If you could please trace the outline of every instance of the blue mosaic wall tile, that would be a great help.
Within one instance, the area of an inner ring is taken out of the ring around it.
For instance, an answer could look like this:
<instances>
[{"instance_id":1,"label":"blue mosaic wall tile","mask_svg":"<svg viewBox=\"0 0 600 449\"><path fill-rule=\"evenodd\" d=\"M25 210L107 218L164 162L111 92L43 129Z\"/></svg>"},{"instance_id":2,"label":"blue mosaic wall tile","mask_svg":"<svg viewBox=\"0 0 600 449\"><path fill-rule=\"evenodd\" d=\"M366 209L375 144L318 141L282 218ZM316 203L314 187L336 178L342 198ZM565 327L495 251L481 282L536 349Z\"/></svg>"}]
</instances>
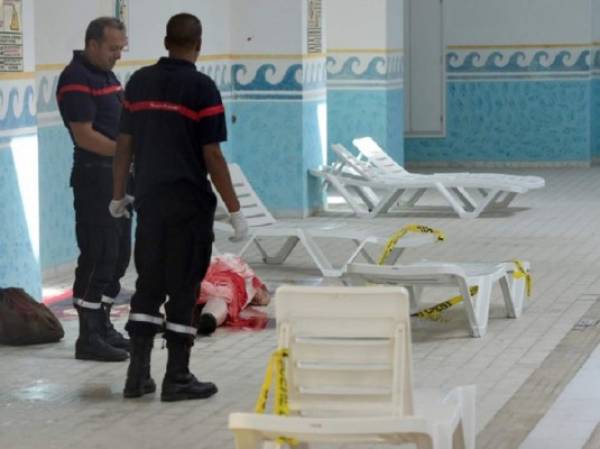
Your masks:
<instances>
[{"instance_id":1,"label":"blue mosaic wall tile","mask_svg":"<svg viewBox=\"0 0 600 449\"><path fill-rule=\"evenodd\" d=\"M72 191L68 184L73 160L73 146L66 130L62 125L40 128L38 132L39 144L39 172L40 194L40 252L42 269L48 268L73 261L78 255L74 231L75 230Z\"/></svg>"},{"instance_id":2,"label":"blue mosaic wall tile","mask_svg":"<svg viewBox=\"0 0 600 449\"><path fill-rule=\"evenodd\" d=\"M3 232L0 232L0 287L18 287L23 288L34 297L39 299L41 295L41 277L39 263L36 257L32 242L35 238L30 238L27 222L11 149L0 149L0 228Z\"/></svg>"},{"instance_id":3,"label":"blue mosaic wall tile","mask_svg":"<svg viewBox=\"0 0 600 449\"><path fill-rule=\"evenodd\" d=\"M302 213L314 200L307 200L307 165L318 165L320 148L314 145L317 125L304 122L305 108L311 108L298 101L245 101L232 104L231 109L236 118L231 130L234 140L232 159L241 166L259 196L272 212L284 214ZM306 139L301 138L304 128L308 131Z\"/></svg>"},{"instance_id":4,"label":"blue mosaic wall tile","mask_svg":"<svg viewBox=\"0 0 600 449\"><path fill-rule=\"evenodd\" d=\"M387 103L386 114L387 118L386 139L382 144L386 150L398 163L403 164L405 159L404 140L404 89L391 89L387 91Z\"/></svg>"},{"instance_id":5,"label":"blue mosaic wall tile","mask_svg":"<svg viewBox=\"0 0 600 449\"><path fill-rule=\"evenodd\" d=\"M340 143L349 149L353 149L352 140L357 137L370 136L384 148L400 163L404 162L403 116L404 107L403 89L377 90L333 90L328 91L327 103L328 111L328 161L334 160L335 157L330 148L332 143Z\"/></svg>"},{"instance_id":6,"label":"blue mosaic wall tile","mask_svg":"<svg viewBox=\"0 0 600 449\"><path fill-rule=\"evenodd\" d=\"M447 138L433 139L410 138L405 141L407 161L590 161L590 114L591 94L589 81L581 80L553 81L541 81L449 82L447 96Z\"/></svg>"}]
</instances>

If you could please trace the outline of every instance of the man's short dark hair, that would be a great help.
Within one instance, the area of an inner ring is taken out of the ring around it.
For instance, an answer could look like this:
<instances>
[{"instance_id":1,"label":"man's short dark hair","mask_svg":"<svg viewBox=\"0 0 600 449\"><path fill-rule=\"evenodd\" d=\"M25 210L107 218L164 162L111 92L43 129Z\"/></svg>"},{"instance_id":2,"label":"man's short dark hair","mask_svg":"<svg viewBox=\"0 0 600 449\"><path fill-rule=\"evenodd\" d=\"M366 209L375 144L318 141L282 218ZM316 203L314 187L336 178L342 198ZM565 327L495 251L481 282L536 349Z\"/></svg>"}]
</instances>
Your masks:
<instances>
[{"instance_id":1,"label":"man's short dark hair","mask_svg":"<svg viewBox=\"0 0 600 449\"><path fill-rule=\"evenodd\" d=\"M200 20L194 15L187 13L181 13L171 17L167 23L166 32L166 41L171 45L183 48L192 48L198 44L201 39L202 33L202 26Z\"/></svg>"},{"instance_id":2,"label":"man's short dark hair","mask_svg":"<svg viewBox=\"0 0 600 449\"><path fill-rule=\"evenodd\" d=\"M86 30L85 37L85 41L86 47L90 41L94 40L98 42L102 42L104 38L104 32L106 28L112 28L121 31L125 32L125 26L123 22L116 18L112 17L100 17L91 21L88 26Z\"/></svg>"}]
</instances>

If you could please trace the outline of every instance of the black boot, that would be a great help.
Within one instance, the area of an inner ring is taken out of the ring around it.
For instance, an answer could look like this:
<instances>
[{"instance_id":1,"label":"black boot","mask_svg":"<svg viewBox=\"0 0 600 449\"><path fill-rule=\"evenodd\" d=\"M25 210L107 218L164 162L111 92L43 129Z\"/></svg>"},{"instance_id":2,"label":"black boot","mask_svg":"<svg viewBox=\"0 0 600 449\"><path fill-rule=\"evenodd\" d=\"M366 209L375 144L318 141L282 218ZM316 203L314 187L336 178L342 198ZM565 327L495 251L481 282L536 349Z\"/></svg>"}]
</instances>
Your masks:
<instances>
[{"instance_id":1,"label":"black boot","mask_svg":"<svg viewBox=\"0 0 600 449\"><path fill-rule=\"evenodd\" d=\"M151 353L153 345L153 337L149 336L131 336L131 358L127 373L127 377L123 394L124 398L135 398L147 394L152 393L156 391L156 385L150 374L150 365Z\"/></svg>"},{"instance_id":2,"label":"black boot","mask_svg":"<svg viewBox=\"0 0 600 449\"><path fill-rule=\"evenodd\" d=\"M105 317L106 337L106 342L112 346L121 349L125 350L129 352L131 348L130 340L126 338L114 328L110 318L110 314L112 306L112 304L102 303L102 308L104 312Z\"/></svg>"},{"instance_id":3,"label":"black boot","mask_svg":"<svg viewBox=\"0 0 600 449\"><path fill-rule=\"evenodd\" d=\"M106 338L106 332L104 312L100 309L89 309L81 307L75 307L78 313L80 330L78 338L75 345L75 358L81 360L112 361L125 361L128 357L128 352L114 347L107 343Z\"/></svg>"},{"instance_id":4,"label":"black boot","mask_svg":"<svg viewBox=\"0 0 600 449\"><path fill-rule=\"evenodd\" d=\"M196 378L189 370L189 363L191 344L186 342L176 341L170 341L167 343L168 349L168 356L167 371L162 383L161 400L167 402L195 399L202 399L207 398L218 392L216 385L210 382L200 382Z\"/></svg>"}]
</instances>

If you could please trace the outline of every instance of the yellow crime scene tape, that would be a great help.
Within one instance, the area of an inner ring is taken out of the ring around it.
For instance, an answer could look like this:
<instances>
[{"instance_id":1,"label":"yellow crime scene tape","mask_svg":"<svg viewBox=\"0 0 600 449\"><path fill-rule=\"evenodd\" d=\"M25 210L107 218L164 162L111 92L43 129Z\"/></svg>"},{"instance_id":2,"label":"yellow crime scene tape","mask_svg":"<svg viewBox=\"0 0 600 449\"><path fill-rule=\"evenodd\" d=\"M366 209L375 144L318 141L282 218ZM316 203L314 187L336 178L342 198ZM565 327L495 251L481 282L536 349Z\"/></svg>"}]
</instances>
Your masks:
<instances>
[{"instance_id":1,"label":"yellow crime scene tape","mask_svg":"<svg viewBox=\"0 0 600 449\"><path fill-rule=\"evenodd\" d=\"M428 308L416 313L410 315L419 318L428 319L434 321L440 321L442 318L442 312L459 303L465 299L462 295L457 295L432 307ZM469 287L470 296L475 296L478 292L478 286L473 286Z\"/></svg>"},{"instance_id":2,"label":"yellow crime scene tape","mask_svg":"<svg viewBox=\"0 0 600 449\"><path fill-rule=\"evenodd\" d=\"M531 275L524 267L522 261L516 259L512 261L515 265L516 269L513 273L514 278L517 279L525 278L526 288L526 293L529 298L531 296L532 286L532 279Z\"/></svg>"},{"instance_id":3,"label":"yellow crime scene tape","mask_svg":"<svg viewBox=\"0 0 600 449\"><path fill-rule=\"evenodd\" d=\"M410 315L439 322L442 317L442 312L459 303L465 299L462 295L458 295L451 298L432 307ZM525 278L526 286L526 293L529 298L531 296L532 286L532 280L531 275L524 267L522 261L514 259L513 262L516 268L513 272L513 277L517 279ZM468 288L471 296L475 296L478 291L478 286L472 286Z\"/></svg>"},{"instance_id":4,"label":"yellow crime scene tape","mask_svg":"<svg viewBox=\"0 0 600 449\"><path fill-rule=\"evenodd\" d=\"M378 265L383 265L385 261L393 251L397 242L403 237L410 232L417 233L430 233L436 236L438 241L444 241L445 239L443 232L427 226L415 224L409 224L396 231L388 240L378 260Z\"/></svg>"},{"instance_id":5,"label":"yellow crime scene tape","mask_svg":"<svg viewBox=\"0 0 600 449\"><path fill-rule=\"evenodd\" d=\"M289 358L289 353L288 349L284 348L276 351L272 354L266 369L265 375L258 398L255 405L255 412L262 414L266 411L270 390L274 380L274 394L273 407L275 415L285 416L289 415L288 394L286 377L285 376L285 358ZM292 447L297 445L298 441L294 439L285 437L280 437L276 440L280 444L287 444Z\"/></svg>"}]
</instances>

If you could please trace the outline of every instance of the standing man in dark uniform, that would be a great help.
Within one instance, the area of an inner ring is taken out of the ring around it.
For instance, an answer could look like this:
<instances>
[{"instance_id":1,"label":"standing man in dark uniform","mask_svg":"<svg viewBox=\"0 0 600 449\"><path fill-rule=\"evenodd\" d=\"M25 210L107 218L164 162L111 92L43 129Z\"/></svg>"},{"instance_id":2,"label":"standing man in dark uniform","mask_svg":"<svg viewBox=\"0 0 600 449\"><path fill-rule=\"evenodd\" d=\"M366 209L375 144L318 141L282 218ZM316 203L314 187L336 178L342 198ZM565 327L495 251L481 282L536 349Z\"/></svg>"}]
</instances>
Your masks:
<instances>
[{"instance_id":1,"label":"standing man in dark uniform","mask_svg":"<svg viewBox=\"0 0 600 449\"><path fill-rule=\"evenodd\" d=\"M135 205L138 216L134 256L138 277L127 326L132 345L131 358L124 390L124 397L138 397L155 391L156 387L150 375L150 358L155 334L163 330L168 349L167 370L162 384L161 401L171 401L206 398L218 392L212 382L199 382L189 370L190 351L197 331L192 325L192 313L199 287L209 265L214 237L213 227L216 198L207 177L208 173L230 213L235 240L242 240L247 234L247 226L242 214L219 143L226 140L226 128L223 103L214 82L196 69L195 63L200 52L202 28L198 17L184 13L173 16L168 22L165 44L170 56L134 73L127 85L114 165L114 193L109 208L114 217L118 217L125 212L127 202L125 191L128 168L135 157ZM167 296L165 320L159 311Z\"/></svg>"},{"instance_id":2,"label":"standing man in dark uniform","mask_svg":"<svg viewBox=\"0 0 600 449\"><path fill-rule=\"evenodd\" d=\"M76 238L80 253L78 259L73 288L74 304L79 316L80 329L75 348L76 359L107 361L122 361L128 358L129 341L114 329L110 321L110 308L120 289L119 280L124 274L129 262L131 250L131 220L128 212L118 219L112 217L106 209L106 204L112 197L112 161L115 151L123 94L121 85L112 71L127 41L124 24L115 18L101 17L89 23L85 37L85 50L74 51L73 59L60 75L57 88L57 99L61 115L75 146L70 184L73 189L76 226Z\"/></svg>"}]
</instances>

